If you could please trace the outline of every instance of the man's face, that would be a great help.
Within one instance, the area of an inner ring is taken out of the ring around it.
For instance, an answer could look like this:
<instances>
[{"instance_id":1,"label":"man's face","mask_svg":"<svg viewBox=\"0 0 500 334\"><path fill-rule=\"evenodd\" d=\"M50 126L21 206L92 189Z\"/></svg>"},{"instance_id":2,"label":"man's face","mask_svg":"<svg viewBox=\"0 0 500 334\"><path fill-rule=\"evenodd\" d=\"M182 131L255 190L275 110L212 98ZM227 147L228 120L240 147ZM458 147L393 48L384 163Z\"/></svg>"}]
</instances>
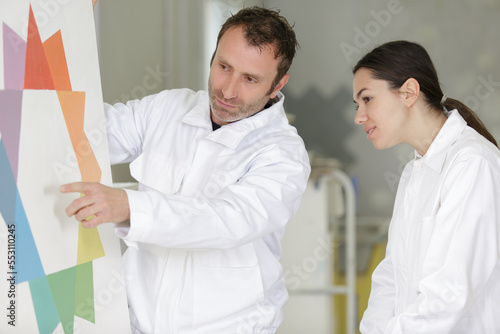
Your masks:
<instances>
[{"instance_id":1,"label":"man's face","mask_svg":"<svg viewBox=\"0 0 500 334\"><path fill-rule=\"evenodd\" d=\"M274 56L274 50L272 46L264 46L262 50L257 47L248 45L244 37L243 29L239 27L232 27L226 31L220 39L210 70L209 85L209 90L211 113L212 120L219 125L224 125L253 115L262 110L268 101L275 96L288 80L288 75L284 76L269 95L273 81L277 75L278 61Z\"/></svg>"}]
</instances>

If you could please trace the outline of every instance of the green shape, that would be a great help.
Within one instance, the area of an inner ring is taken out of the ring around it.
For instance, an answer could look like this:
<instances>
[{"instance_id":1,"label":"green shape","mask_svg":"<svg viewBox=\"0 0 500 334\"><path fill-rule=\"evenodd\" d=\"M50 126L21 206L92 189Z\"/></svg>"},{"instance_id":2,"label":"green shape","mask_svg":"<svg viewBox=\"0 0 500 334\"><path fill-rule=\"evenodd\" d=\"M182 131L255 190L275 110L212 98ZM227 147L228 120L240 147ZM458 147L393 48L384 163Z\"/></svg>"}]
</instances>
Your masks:
<instances>
[{"instance_id":1,"label":"green shape","mask_svg":"<svg viewBox=\"0 0 500 334\"><path fill-rule=\"evenodd\" d=\"M53 333L60 321L58 313L46 276L45 276L29 281L29 284L39 332L40 334Z\"/></svg>"},{"instance_id":2,"label":"green shape","mask_svg":"<svg viewBox=\"0 0 500 334\"><path fill-rule=\"evenodd\" d=\"M94 293L93 276L93 265L92 261L83 264L77 265L76 270L76 278L75 301L75 315L89 321L95 325Z\"/></svg>"},{"instance_id":3,"label":"green shape","mask_svg":"<svg viewBox=\"0 0 500 334\"><path fill-rule=\"evenodd\" d=\"M48 281L55 303L65 334L73 334L75 307L75 294L76 272L76 266L48 275L47 276Z\"/></svg>"}]
</instances>

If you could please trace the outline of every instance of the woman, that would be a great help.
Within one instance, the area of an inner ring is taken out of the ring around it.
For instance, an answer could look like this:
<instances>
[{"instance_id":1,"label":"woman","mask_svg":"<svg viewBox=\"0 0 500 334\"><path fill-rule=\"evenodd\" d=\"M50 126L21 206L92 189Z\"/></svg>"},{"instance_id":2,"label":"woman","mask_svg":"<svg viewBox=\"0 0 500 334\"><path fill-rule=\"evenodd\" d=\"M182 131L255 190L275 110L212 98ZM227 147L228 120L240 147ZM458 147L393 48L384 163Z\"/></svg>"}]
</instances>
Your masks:
<instances>
[{"instance_id":1,"label":"woman","mask_svg":"<svg viewBox=\"0 0 500 334\"><path fill-rule=\"evenodd\" d=\"M408 163L401 176L389 233L389 239L385 257L373 273L370 300L360 326L361 333L464 333L471 334L500 333L500 153L495 140L475 114L462 103L445 95L441 90L436 71L425 49L417 44L405 41L394 41L376 48L360 60L354 69L354 100L357 110L355 122L363 126L368 138L377 149L388 148L400 143L410 144L415 150L415 159Z\"/></svg>"}]
</instances>

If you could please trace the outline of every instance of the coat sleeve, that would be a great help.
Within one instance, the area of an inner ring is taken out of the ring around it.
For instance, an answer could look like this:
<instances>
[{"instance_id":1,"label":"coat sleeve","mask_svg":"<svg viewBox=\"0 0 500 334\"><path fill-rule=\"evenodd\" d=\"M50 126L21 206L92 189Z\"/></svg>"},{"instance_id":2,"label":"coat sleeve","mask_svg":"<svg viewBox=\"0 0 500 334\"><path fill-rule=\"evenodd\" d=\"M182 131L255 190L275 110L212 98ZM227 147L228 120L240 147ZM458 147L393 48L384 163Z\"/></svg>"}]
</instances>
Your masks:
<instances>
[{"instance_id":1,"label":"coat sleeve","mask_svg":"<svg viewBox=\"0 0 500 334\"><path fill-rule=\"evenodd\" d=\"M367 308L363 315L360 325L360 332L363 334L370 334L383 333L387 323L394 315L395 291L395 281L391 250L391 230L389 232L389 238L385 257L379 264L373 272L371 290ZM394 226L391 223L391 228Z\"/></svg>"},{"instance_id":2,"label":"coat sleeve","mask_svg":"<svg viewBox=\"0 0 500 334\"><path fill-rule=\"evenodd\" d=\"M113 105L104 104L106 120L107 135L109 147L110 160L111 164L116 164L130 162L139 156L142 150L143 137L146 132L147 125L150 111L153 110L152 106L158 94L145 97L141 100L131 100L125 104L121 103L117 103Z\"/></svg>"},{"instance_id":3,"label":"coat sleeve","mask_svg":"<svg viewBox=\"0 0 500 334\"><path fill-rule=\"evenodd\" d=\"M309 158L300 138L295 138L292 145L273 145L274 148L259 155L244 176L235 183L224 188L212 198L204 197L192 197L176 194L170 195L157 192L150 192L126 190L129 198L131 212L130 225L117 228L117 234L127 241L148 243L170 248L199 249L226 249L238 247L268 235L284 227L297 211L310 174Z\"/></svg>"},{"instance_id":4,"label":"coat sleeve","mask_svg":"<svg viewBox=\"0 0 500 334\"><path fill-rule=\"evenodd\" d=\"M438 334L453 333L454 327L465 318L499 263L500 187L498 164L476 155L453 165L445 179L441 199L441 206L436 216L432 218L432 228L426 249L414 250L420 252L423 260L421 279L417 286L417 297L399 314L390 320L384 333L415 333Z\"/></svg>"}]
</instances>

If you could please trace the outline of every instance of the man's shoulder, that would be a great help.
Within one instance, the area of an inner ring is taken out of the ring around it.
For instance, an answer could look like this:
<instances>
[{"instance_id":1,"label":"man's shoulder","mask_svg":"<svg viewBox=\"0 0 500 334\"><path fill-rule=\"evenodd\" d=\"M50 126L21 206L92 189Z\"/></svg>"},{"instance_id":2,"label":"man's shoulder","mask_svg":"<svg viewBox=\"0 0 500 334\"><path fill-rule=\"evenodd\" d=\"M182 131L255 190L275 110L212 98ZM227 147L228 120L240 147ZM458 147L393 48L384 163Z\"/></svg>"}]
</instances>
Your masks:
<instances>
[{"instance_id":1,"label":"man's shoulder","mask_svg":"<svg viewBox=\"0 0 500 334\"><path fill-rule=\"evenodd\" d=\"M149 107L157 117L165 117L167 114L169 118L173 117L182 119L184 115L197 108L201 105L208 105L208 93L205 91L196 91L186 88L181 88L179 89L171 89L162 91L155 95Z\"/></svg>"}]
</instances>

